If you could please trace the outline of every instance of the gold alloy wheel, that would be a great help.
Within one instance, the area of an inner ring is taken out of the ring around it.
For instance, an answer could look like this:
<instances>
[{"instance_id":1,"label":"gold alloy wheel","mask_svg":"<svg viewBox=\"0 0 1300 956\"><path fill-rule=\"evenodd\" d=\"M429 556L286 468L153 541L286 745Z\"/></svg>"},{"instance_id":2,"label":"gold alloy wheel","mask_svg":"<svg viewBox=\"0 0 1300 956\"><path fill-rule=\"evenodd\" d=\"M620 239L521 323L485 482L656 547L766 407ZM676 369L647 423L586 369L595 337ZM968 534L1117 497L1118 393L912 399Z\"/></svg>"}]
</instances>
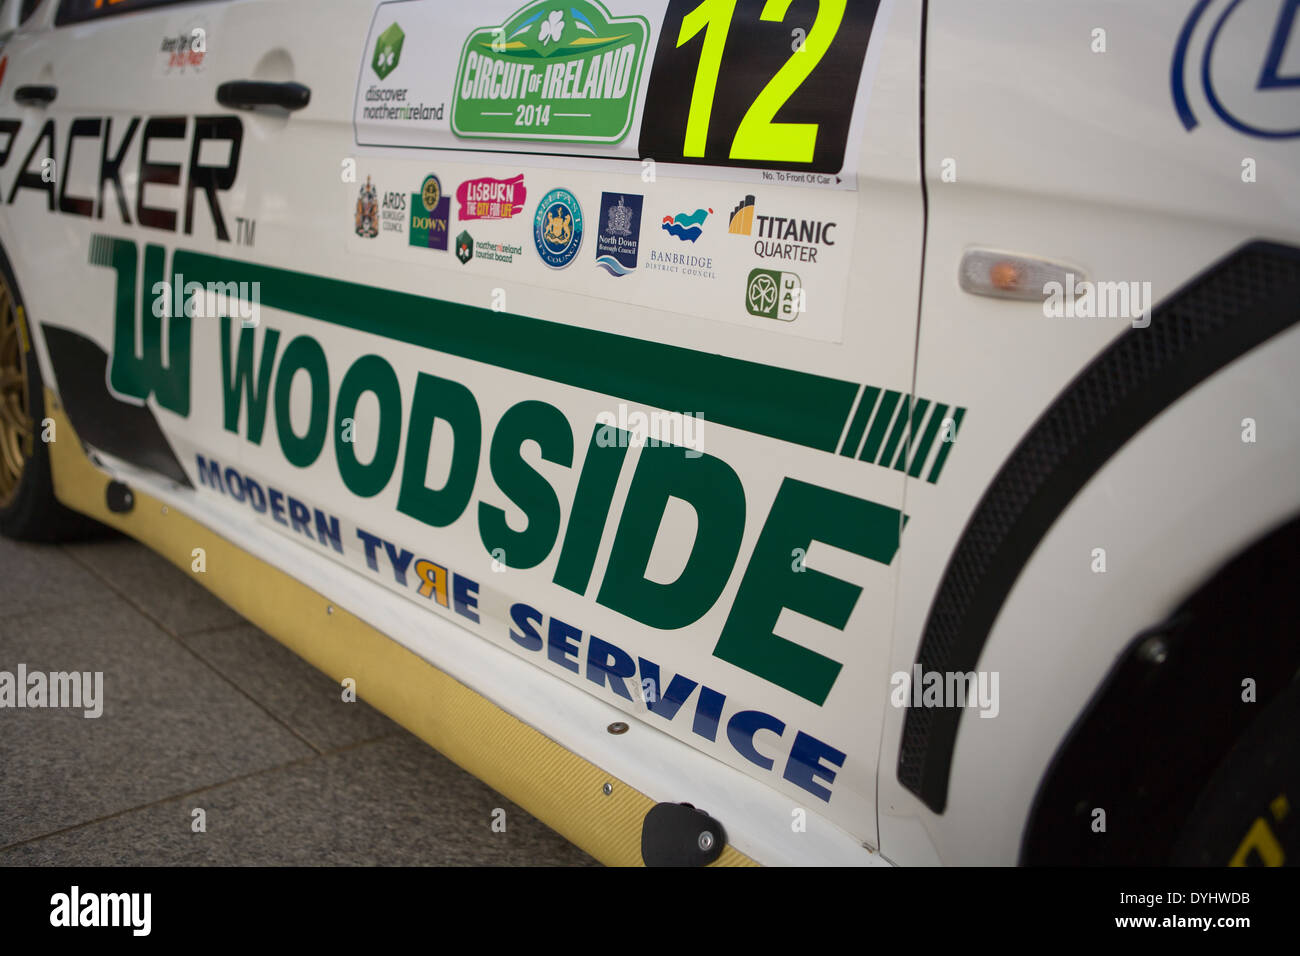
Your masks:
<instances>
[{"instance_id":1,"label":"gold alloy wheel","mask_svg":"<svg viewBox=\"0 0 1300 956\"><path fill-rule=\"evenodd\" d=\"M0 276L0 508L12 503L21 482L24 467L33 450L33 423L29 413L28 382L25 349L25 330L19 324L12 295L4 279Z\"/></svg>"}]
</instances>

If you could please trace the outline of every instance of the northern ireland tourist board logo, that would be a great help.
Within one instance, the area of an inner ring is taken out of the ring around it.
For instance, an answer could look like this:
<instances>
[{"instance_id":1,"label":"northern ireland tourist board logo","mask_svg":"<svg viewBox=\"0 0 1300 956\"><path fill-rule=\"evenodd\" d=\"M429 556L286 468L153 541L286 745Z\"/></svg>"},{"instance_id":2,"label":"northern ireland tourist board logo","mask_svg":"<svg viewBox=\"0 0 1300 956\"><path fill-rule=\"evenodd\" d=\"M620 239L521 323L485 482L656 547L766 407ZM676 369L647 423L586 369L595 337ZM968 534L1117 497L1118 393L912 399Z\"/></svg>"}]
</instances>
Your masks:
<instances>
[{"instance_id":1,"label":"northern ireland tourist board logo","mask_svg":"<svg viewBox=\"0 0 1300 956\"><path fill-rule=\"evenodd\" d=\"M368 175L365 182L361 187L355 209L355 234L364 238L375 238L378 234L379 205L378 192Z\"/></svg>"},{"instance_id":2,"label":"northern ireland tourist board logo","mask_svg":"<svg viewBox=\"0 0 1300 956\"><path fill-rule=\"evenodd\" d=\"M746 289L745 304L750 314L760 317L785 321L792 321L806 309L806 299L800 278L796 274L764 269L755 269L750 272Z\"/></svg>"},{"instance_id":3,"label":"northern ireland tourist board logo","mask_svg":"<svg viewBox=\"0 0 1300 956\"><path fill-rule=\"evenodd\" d=\"M526 5L500 26L485 26L471 33L464 44L457 72L450 127L457 136L616 143L624 139L632 122L649 33L649 22L642 16L613 17L595 0L544 0Z\"/></svg>"},{"instance_id":4,"label":"northern ireland tourist board logo","mask_svg":"<svg viewBox=\"0 0 1300 956\"><path fill-rule=\"evenodd\" d=\"M682 241L696 242L702 233L704 223L713 210L700 208L690 213L678 213L674 215L665 215L661 222L661 229L669 234Z\"/></svg>"},{"instance_id":5,"label":"northern ireland tourist board logo","mask_svg":"<svg viewBox=\"0 0 1300 956\"><path fill-rule=\"evenodd\" d=\"M475 243L474 250L474 256L482 261L489 261L502 263L508 265L513 264L516 257L523 255L523 246L496 241L488 241L480 240Z\"/></svg>"},{"instance_id":6,"label":"northern ireland tourist board logo","mask_svg":"<svg viewBox=\"0 0 1300 956\"><path fill-rule=\"evenodd\" d=\"M408 238L409 245L446 251L448 247L450 201L448 196L444 194L438 176L430 174L424 178L420 192L411 194L410 232Z\"/></svg>"},{"instance_id":7,"label":"northern ireland tourist board logo","mask_svg":"<svg viewBox=\"0 0 1300 956\"><path fill-rule=\"evenodd\" d=\"M615 277L623 277L634 271L637 267L643 200L641 195L627 194L603 193L596 242L596 264Z\"/></svg>"},{"instance_id":8,"label":"northern ireland tourist board logo","mask_svg":"<svg viewBox=\"0 0 1300 956\"><path fill-rule=\"evenodd\" d=\"M536 248L543 261L552 268L564 268L572 262L581 247L583 228L583 221L581 208L575 196L566 189L554 189L547 193L539 204L535 214L534 229L534 239Z\"/></svg>"},{"instance_id":9,"label":"northern ireland tourist board logo","mask_svg":"<svg viewBox=\"0 0 1300 956\"><path fill-rule=\"evenodd\" d=\"M462 222L483 219L509 219L521 212L527 195L523 173L506 180L485 177L462 182L457 189L456 197L460 205L459 218Z\"/></svg>"},{"instance_id":10,"label":"northern ireland tourist board logo","mask_svg":"<svg viewBox=\"0 0 1300 956\"><path fill-rule=\"evenodd\" d=\"M404 33L395 21L378 36L371 63L372 69L382 82L398 65L404 39Z\"/></svg>"},{"instance_id":11,"label":"northern ireland tourist board logo","mask_svg":"<svg viewBox=\"0 0 1300 956\"><path fill-rule=\"evenodd\" d=\"M473 257L474 251L473 249L474 241L471 235L467 231L463 231L456 237L455 250L455 256L463 265L468 263Z\"/></svg>"}]
</instances>

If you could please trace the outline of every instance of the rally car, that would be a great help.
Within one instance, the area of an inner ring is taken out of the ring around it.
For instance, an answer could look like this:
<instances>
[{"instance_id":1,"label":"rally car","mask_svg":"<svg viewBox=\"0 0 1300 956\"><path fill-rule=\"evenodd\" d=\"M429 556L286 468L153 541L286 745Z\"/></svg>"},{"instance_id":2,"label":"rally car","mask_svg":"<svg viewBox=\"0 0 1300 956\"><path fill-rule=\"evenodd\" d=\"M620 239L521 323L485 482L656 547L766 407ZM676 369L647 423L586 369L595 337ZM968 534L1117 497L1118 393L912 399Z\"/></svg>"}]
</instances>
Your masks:
<instances>
[{"instance_id":1,"label":"rally car","mask_svg":"<svg viewBox=\"0 0 1300 956\"><path fill-rule=\"evenodd\" d=\"M710 864L1285 863L1300 854L1296 590L1300 505L1300 6L1293 0L1193 0L1052 4L1022 0L385 0L10 0L0 12L0 302L0 531L54 541L105 523L145 542L279 640L606 863Z\"/></svg>"}]
</instances>

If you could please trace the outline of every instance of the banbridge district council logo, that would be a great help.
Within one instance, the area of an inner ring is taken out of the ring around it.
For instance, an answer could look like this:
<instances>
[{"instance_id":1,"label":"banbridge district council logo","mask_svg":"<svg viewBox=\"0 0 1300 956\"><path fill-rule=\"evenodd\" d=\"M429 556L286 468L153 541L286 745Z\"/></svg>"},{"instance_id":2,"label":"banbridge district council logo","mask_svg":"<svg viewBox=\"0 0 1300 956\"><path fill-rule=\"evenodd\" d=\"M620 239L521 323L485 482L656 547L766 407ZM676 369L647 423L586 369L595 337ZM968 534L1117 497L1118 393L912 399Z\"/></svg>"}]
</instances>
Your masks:
<instances>
[{"instance_id":1,"label":"banbridge district council logo","mask_svg":"<svg viewBox=\"0 0 1300 956\"><path fill-rule=\"evenodd\" d=\"M583 232L583 217L580 205L572 193L564 189L554 189L547 193L538 205L534 223L534 240L539 256L551 268L559 269L568 266L577 255L581 247Z\"/></svg>"}]
</instances>

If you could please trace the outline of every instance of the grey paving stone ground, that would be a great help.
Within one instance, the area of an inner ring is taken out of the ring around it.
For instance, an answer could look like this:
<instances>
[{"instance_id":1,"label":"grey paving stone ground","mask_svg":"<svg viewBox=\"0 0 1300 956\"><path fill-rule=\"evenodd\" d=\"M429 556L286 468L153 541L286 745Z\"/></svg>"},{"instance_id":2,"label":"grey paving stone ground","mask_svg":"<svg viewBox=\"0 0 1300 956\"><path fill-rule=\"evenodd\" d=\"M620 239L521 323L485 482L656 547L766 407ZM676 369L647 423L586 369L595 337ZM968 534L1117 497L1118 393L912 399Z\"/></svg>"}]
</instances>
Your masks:
<instances>
[{"instance_id":1,"label":"grey paving stone ground","mask_svg":"<svg viewBox=\"0 0 1300 956\"><path fill-rule=\"evenodd\" d=\"M365 703L343 703L339 685L286 648L250 624L245 623L229 628L206 632L182 638L185 644L210 667L238 686L312 747L322 753L379 737L405 731Z\"/></svg>"},{"instance_id":2,"label":"grey paving stone ground","mask_svg":"<svg viewBox=\"0 0 1300 956\"><path fill-rule=\"evenodd\" d=\"M594 865L589 856L364 703L344 704L335 683L242 619L183 573L135 542L120 538L63 547L0 543L0 671L103 671L103 716L88 720L80 711L0 708L0 865ZM207 832L193 832L194 809L203 809ZM492 829L496 810L504 811L505 833Z\"/></svg>"},{"instance_id":3,"label":"grey paving stone ground","mask_svg":"<svg viewBox=\"0 0 1300 956\"><path fill-rule=\"evenodd\" d=\"M6 616L35 612L76 604L93 605L109 598L113 593L98 577L87 574L80 564L59 548L27 546L0 537L0 567L5 571L0 577L0 604Z\"/></svg>"},{"instance_id":4,"label":"grey paving stone ground","mask_svg":"<svg viewBox=\"0 0 1300 956\"><path fill-rule=\"evenodd\" d=\"M151 550L128 538L117 538L67 546L65 552L89 571L119 592L165 629L180 635L242 623L242 619L236 612L194 582L187 574Z\"/></svg>"}]
</instances>

